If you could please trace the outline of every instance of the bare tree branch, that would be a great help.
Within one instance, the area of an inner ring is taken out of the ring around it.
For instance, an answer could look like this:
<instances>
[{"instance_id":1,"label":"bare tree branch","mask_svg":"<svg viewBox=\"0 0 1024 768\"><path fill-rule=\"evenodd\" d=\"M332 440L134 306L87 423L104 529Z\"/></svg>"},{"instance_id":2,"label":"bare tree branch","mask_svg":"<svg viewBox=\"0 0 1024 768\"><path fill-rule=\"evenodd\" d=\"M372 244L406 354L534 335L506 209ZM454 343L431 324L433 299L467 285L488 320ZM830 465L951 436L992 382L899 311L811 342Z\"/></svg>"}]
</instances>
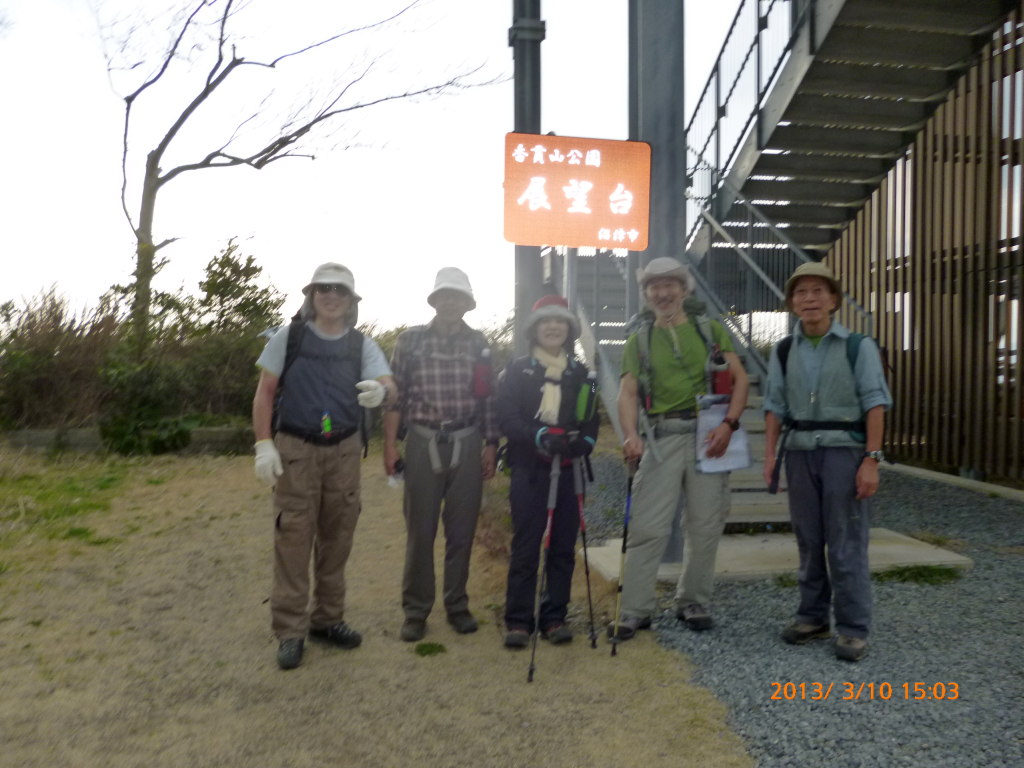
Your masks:
<instances>
[{"instance_id":1,"label":"bare tree branch","mask_svg":"<svg viewBox=\"0 0 1024 768\"><path fill-rule=\"evenodd\" d=\"M156 252L168 245L181 239L176 237L166 239L161 243L154 246L153 250ZM166 264L166 260L164 260L157 266L155 271L159 271L159 269Z\"/></svg>"}]
</instances>

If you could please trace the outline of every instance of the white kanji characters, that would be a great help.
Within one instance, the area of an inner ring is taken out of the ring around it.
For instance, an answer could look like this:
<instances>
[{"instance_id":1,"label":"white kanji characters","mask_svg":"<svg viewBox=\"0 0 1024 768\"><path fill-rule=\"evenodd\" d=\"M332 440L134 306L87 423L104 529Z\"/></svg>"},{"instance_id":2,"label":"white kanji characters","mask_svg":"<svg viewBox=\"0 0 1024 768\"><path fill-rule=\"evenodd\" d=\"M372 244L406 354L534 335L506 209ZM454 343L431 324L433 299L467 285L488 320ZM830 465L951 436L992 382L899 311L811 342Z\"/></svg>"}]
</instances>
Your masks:
<instances>
[{"instance_id":1,"label":"white kanji characters","mask_svg":"<svg viewBox=\"0 0 1024 768\"><path fill-rule=\"evenodd\" d=\"M632 193L625 189L624 184L619 183L609 198L611 211L616 214L627 214L631 207L633 199Z\"/></svg>"},{"instance_id":2,"label":"white kanji characters","mask_svg":"<svg viewBox=\"0 0 1024 768\"><path fill-rule=\"evenodd\" d=\"M576 149L571 149L568 154L568 164L576 165L580 165L583 157L583 153Z\"/></svg>"},{"instance_id":3,"label":"white kanji characters","mask_svg":"<svg viewBox=\"0 0 1024 768\"><path fill-rule=\"evenodd\" d=\"M563 187L566 197L572 199L573 203L567 212L580 212L590 214L591 210L587 205L587 194L593 187L593 183L586 181L578 181L572 178L568 186Z\"/></svg>"},{"instance_id":4,"label":"white kanji characters","mask_svg":"<svg viewBox=\"0 0 1024 768\"><path fill-rule=\"evenodd\" d=\"M611 240L611 230L606 228L600 228L598 234L598 240Z\"/></svg>"},{"instance_id":5,"label":"white kanji characters","mask_svg":"<svg viewBox=\"0 0 1024 768\"><path fill-rule=\"evenodd\" d=\"M587 151L586 156L585 165L599 167L601 164L601 155L599 150L593 149Z\"/></svg>"},{"instance_id":6,"label":"white kanji characters","mask_svg":"<svg viewBox=\"0 0 1024 768\"><path fill-rule=\"evenodd\" d=\"M612 236L613 240L619 242L623 242L626 238L626 233L624 229L620 228L614 231Z\"/></svg>"},{"instance_id":7,"label":"white kanji characters","mask_svg":"<svg viewBox=\"0 0 1024 768\"><path fill-rule=\"evenodd\" d=\"M530 210L534 211L542 207L550 210L551 206L548 200L544 187L546 179L543 177L532 177L528 188L518 200L518 204L521 205L528 200Z\"/></svg>"},{"instance_id":8,"label":"white kanji characters","mask_svg":"<svg viewBox=\"0 0 1024 768\"><path fill-rule=\"evenodd\" d=\"M553 162L562 162L565 160L565 156L557 148L549 155L549 159Z\"/></svg>"},{"instance_id":9,"label":"white kanji characters","mask_svg":"<svg viewBox=\"0 0 1024 768\"><path fill-rule=\"evenodd\" d=\"M636 229L632 229L626 233L629 237L631 242L635 242L640 233Z\"/></svg>"},{"instance_id":10,"label":"white kanji characters","mask_svg":"<svg viewBox=\"0 0 1024 768\"><path fill-rule=\"evenodd\" d=\"M524 146L521 142L512 153L512 157L519 163L523 163L528 154L524 147Z\"/></svg>"},{"instance_id":11,"label":"white kanji characters","mask_svg":"<svg viewBox=\"0 0 1024 768\"><path fill-rule=\"evenodd\" d=\"M531 150L534 154L533 163L537 163L544 164L544 153L546 152L546 148L541 145L537 145Z\"/></svg>"}]
</instances>

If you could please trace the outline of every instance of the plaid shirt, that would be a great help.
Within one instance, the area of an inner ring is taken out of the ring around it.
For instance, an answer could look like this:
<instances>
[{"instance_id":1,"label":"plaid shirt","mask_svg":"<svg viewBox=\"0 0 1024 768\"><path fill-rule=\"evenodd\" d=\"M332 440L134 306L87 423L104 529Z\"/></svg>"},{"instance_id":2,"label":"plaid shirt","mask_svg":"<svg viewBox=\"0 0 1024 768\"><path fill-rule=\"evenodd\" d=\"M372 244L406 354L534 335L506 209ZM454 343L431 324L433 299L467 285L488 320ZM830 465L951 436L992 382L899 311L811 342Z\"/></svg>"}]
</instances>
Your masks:
<instances>
[{"instance_id":1,"label":"plaid shirt","mask_svg":"<svg viewBox=\"0 0 1024 768\"><path fill-rule=\"evenodd\" d=\"M496 384L493 380L490 394L481 401L473 396L474 368L487 344L485 336L461 321L455 333L446 337L434 332L432 320L428 325L408 329L398 336L390 364L399 390L399 399L389 410L402 412L405 422L434 424L449 421L462 421L475 418L485 440L496 443L500 436L496 416Z\"/></svg>"}]
</instances>

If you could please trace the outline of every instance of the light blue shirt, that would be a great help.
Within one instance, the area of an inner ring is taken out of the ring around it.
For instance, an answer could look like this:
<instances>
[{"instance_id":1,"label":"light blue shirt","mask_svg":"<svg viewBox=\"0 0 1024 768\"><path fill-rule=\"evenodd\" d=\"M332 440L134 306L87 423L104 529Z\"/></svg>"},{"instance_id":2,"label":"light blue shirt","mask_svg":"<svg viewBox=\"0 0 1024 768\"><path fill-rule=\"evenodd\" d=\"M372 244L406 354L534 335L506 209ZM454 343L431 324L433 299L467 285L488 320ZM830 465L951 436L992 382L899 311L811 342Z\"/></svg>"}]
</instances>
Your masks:
<instances>
[{"instance_id":1,"label":"light blue shirt","mask_svg":"<svg viewBox=\"0 0 1024 768\"><path fill-rule=\"evenodd\" d=\"M866 413L872 408L882 405L887 411L892 405L892 398L886 383L877 344L869 336L861 340L854 370L854 378L862 410ZM793 347L799 346L800 354L795 358L791 347L787 365L798 359L802 362L809 389L818 390L826 348L833 344L846 344L851 332L834 319L831 326L816 348L804 335L801 322L796 323L793 333ZM771 412L782 421L788 416L785 381L776 343L771 352L763 406L765 413Z\"/></svg>"},{"instance_id":2,"label":"light blue shirt","mask_svg":"<svg viewBox=\"0 0 1024 768\"><path fill-rule=\"evenodd\" d=\"M289 326L285 325L270 338L257 362L257 366L278 377L283 369L286 355ZM392 373L384 354L375 341L364 333L361 366L361 380L375 380L386 375L391 377ZM327 335L320 331L312 321L307 321L307 328L318 337L327 341L341 339L348 333L348 329L341 334L335 335Z\"/></svg>"}]
</instances>

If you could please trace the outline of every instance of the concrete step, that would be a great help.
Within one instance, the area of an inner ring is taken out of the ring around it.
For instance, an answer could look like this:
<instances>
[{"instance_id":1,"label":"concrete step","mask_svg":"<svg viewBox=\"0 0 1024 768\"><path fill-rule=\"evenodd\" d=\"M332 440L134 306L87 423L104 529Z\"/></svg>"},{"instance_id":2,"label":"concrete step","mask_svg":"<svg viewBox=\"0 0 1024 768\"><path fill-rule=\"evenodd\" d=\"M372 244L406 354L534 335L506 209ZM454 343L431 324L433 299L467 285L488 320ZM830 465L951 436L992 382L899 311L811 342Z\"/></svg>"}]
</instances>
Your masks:
<instances>
[{"instance_id":1,"label":"concrete step","mask_svg":"<svg viewBox=\"0 0 1024 768\"><path fill-rule=\"evenodd\" d=\"M918 102L827 96L798 93L789 104L782 120L801 125L907 131L917 131L923 126L931 111L925 103Z\"/></svg>"},{"instance_id":2,"label":"concrete step","mask_svg":"<svg viewBox=\"0 0 1024 768\"><path fill-rule=\"evenodd\" d=\"M723 581L746 581L766 579L783 574L795 574L798 566L798 552L795 537L792 533L767 533L752 535L736 534L722 536L719 544L715 573L716 579ZM871 528L869 547L870 570L876 572L904 566L921 565L937 565L968 569L974 567L971 559L884 528ZM622 542L621 538L608 541L603 547L588 547L590 565L609 581L618 581ZM677 581L681 572L681 563L670 563L659 566L659 581L673 583Z\"/></svg>"},{"instance_id":3,"label":"concrete step","mask_svg":"<svg viewBox=\"0 0 1024 768\"><path fill-rule=\"evenodd\" d=\"M799 93L825 95L878 98L936 102L943 100L955 82L956 74L938 70L876 66L816 60L808 71L800 85Z\"/></svg>"},{"instance_id":4,"label":"concrete step","mask_svg":"<svg viewBox=\"0 0 1024 768\"><path fill-rule=\"evenodd\" d=\"M929 32L836 25L831 29L817 52L817 58L828 61L902 67L917 67L937 69L952 69L964 66L976 52L975 39L968 35L955 35Z\"/></svg>"},{"instance_id":5,"label":"concrete step","mask_svg":"<svg viewBox=\"0 0 1024 768\"><path fill-rule=\"evenodd\" d=\"M788 500L788 495L785 491L774 495L769 494L765 491L743 491L731 493L730 513L726 520L727 524L775 524L790 523L790 518Z\"/></svg>"},{"instance_id":6,"label":"concrete step","mask_svg":"<svg viewBox=\"0 0 1024 768\"><path fill-rule=\"evenodd\" d=\"M874 158L848 157L837 157L791 153L787 154L764 154L758 160L751 176L766 175L786 176L797 180L850 182L865 184L875 184L881 181L889 170L890 164L885 160ZM742 217L742 209L738 209L735 214ZM798 95L795 99L803 98Z\"/></svg>"},{"instance_id":7,"label":"concrete step","mask_svg":"<svg viewBox=\"0 0 1024 768\"><path fill-rule=\"evenodd\" d=\"M750 199L759 199L786 200L796 203L823 204L845 206L860 206L871 194L870 186L860 184L822 181L784 181L751 179L745 183L742 192Z\"/></svg>"},{"instance_id":8,"label":"concrete step","mask_svg":"<svg viewBox=\"0 0 1024 768\"><path fill-rule=\"evenodd\" d=\"M989 30L1003 18L1004 10L999 0L923 0L847 0L836 21L845 25L871 26L940 33L967 35L976 34Z\"/></svg>"},{"instance_id":9,"label":"concrete step","mask_svg":"<svg viewBox=\"0 0 1024 768\"><path fill-rule=\"evenodd\" d=\"M763 466L763 459L753 461L751 468L730 472L729 486L732 491L739 491L743 494L754 492L767 492L762 472ZM788 486L784 470L780 479L780 492L785 491ZM740 494L734 493L733 497L734 501Z\"/></svg>"},{"instance_id":10,"label":"concrete step","mask_svg":"<svg viewBox=\"0 0 1024 768\"><path fill-rule=\"evenodd\" d=\"M778 125L768 141L768 149L799 152L857 156L892 159L899 157L913 136L891 131L884 131L848 128L827 128L792 125Z\"/></svg>"}]
</instances>

